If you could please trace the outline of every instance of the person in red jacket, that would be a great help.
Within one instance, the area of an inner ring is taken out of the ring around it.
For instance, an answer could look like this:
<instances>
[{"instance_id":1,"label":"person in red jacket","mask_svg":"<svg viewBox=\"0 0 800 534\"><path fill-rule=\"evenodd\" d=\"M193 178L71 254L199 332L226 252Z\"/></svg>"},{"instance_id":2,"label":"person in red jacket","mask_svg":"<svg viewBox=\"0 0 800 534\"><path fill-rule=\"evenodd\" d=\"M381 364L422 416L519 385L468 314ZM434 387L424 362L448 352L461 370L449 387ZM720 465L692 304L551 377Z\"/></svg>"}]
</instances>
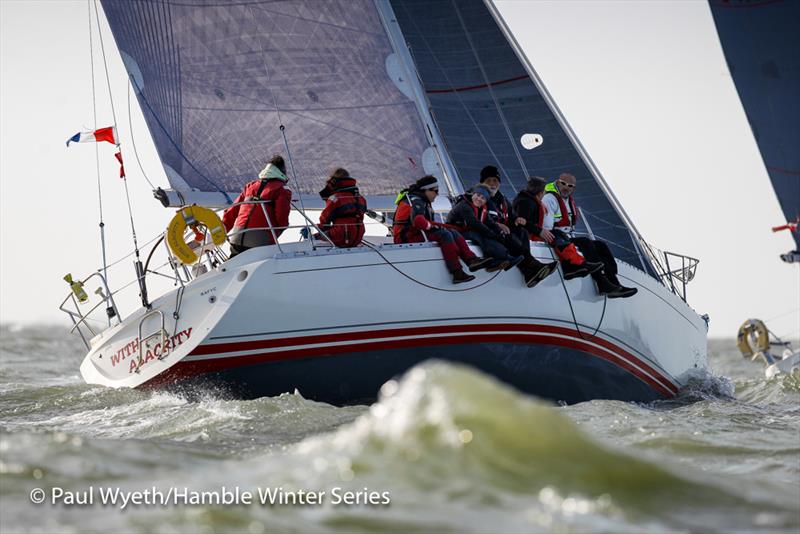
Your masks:
<instances>
[{"instance_id":1,"label":"person in red jacket","mask_svg":"<svg viewBox=\"0 0 800 534\"><path fill-rule=\"evenodd\" d=\"M288 181L284 159L279 155L274 155L258 176L258 180L249 182L245 186L233 205L223 213L223 222L228 233L233 230L230 240L232 257L251 248L275 244L275 241L289 224L292 192L284 186ZM247 201L252 203L240 204Z\"/></svg>"},{"instance_id":2,"label":"person in red jacket","mask_svg":"<svg viewBox=\"0 0 800 534\"><path fill-rule=\"evenodd\" d=\"M320 216L319 226L335 246L345 248L358 246L361 242L365 231L363 219L367 209L367 204L365 198L359 194L356 181L351 177L346 169L337 168L331 175L320 195L326 201L326 205Z\"/></svg>"},{"instance_id":3,"label":"person in red jacket","mask_svg":"<svg viewBox=\"0 0 800 534\"><path fill-rule=\"evenodd\" d=\"M465 240L458 231L452 230L445 225L435 222L432 203L438 195L438 180L433 176L428 175L423 177L401 194L395 215L392 229L395 243L406 243L423 242L426 238L439 244L448 270L452 275L453 283L457 284L474 280L475 277L464 272L460 260L464 261L472 272L485 267L494 261L490 258L478 258L469 248Z\"/></svg>"}]
</instances>

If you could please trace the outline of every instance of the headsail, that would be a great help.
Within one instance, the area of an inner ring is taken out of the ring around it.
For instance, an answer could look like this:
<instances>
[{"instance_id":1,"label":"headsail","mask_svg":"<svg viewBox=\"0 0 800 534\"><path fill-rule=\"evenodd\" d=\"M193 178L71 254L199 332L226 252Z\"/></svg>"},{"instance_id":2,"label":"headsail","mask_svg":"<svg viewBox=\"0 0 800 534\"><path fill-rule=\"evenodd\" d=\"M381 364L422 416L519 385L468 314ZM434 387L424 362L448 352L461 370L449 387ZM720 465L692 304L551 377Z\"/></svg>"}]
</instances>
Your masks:
<instances>
[{"instance_id":1,"label":"headsail","mask_svg":"<svg viewBox=\"0 0 800 534\"><path fill-rule=\"evenodd\" d=\"M777 1L773 0L710 0L711 11L731 74L777 197L787 221L796 221L800 214L800 2L793 0ZM792 232L796 245L800 248L800 234Z\"/></svg>"},{"instance_id":2,"label":"headsail","mask_svg":"<svg viewBox=\"0 0 800 534\"><path fill-rule=\"evenodd\" d=\"M533 70L520 59L491 11L483 1L433 0L390 0L398 22L407 40L433 110L434 116L464 186L469 187L475 183L483 166L493 164L501 170L503 192L512 197L524 187L528 177L536 175L552 180L565 171L574 174L580 183L575 196L593 233L611 244L615 256L652 273L639 251L638 241L605 188L601 177L592 171L551 104L532 78Z\"/></svg>"},{"instance_id":3,"label":"headsail","mask_svg":"<svg viewBox=\"0 0 800 534\"><path fill-rule=\"evenodd\" d=\"M276 1L222 2L215 0L102 0L105 13L135 88L143 112L173 189L202 199L207 204L224 204L223 192L235 198L244 183L253 179L272 153L286 153L281 124L284 128L297 176L291 186L297 192L315 197L332 166L345 166L360 182L362 194L394 197L397 190L425 173L438 171L430 166L429 139L413 99L392 74L397 67L393 50L372 0Z\"/></svg>"}]
</instances>

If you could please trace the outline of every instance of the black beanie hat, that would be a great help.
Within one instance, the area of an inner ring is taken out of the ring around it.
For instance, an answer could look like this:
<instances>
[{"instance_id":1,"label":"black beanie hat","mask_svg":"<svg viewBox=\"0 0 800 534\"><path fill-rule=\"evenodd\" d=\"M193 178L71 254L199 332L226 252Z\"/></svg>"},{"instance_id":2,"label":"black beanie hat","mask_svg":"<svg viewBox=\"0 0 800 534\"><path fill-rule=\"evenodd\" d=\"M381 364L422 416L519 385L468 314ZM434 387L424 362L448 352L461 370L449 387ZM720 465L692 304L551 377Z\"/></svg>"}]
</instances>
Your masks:
<instances>
[{"instance_id":1,"label":"black beanie hat","mask_svg":"<svg viewBox=\"0 0 800 534\"><path fill-rule=\"evenodd\" d=\"M489 165L484 167L480 172L480 182L482 183L490 177L495 177L499 180L501 180L499 171L498 171L497 167Z\"/></svg>"}]
</instances>

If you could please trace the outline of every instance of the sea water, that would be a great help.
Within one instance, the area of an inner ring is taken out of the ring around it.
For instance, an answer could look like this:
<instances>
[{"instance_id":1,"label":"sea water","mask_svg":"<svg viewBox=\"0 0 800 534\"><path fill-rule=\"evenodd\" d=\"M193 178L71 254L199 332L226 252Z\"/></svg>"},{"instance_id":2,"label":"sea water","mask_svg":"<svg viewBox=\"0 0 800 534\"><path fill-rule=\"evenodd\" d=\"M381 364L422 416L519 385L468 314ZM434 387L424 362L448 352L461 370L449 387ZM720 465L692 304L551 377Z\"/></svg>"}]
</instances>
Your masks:
<instances>
[{"instance_id":1,"label":"sea water","mask_svg":"<svg viewBox=\"0 0 800 534\"><path fill-rule=\"evenodd\" d=\"M741 359L731 339L710 342L711 375L699 377L674 400L642 405L604 400L563 407L522 394L473 369L432 360L383 385L380 401L370 406L336 407L303 399L301 391L247 402L205 395L193 400L165 393L111 389L83 384L77 372L84 351L81 342L66 335L63 327L2 327L0 338L0 532L365 532L369 531L536 532L798 532L800 528L800 378L787 376L764 379L762 366Z\"/></svg>"}]
</instances>

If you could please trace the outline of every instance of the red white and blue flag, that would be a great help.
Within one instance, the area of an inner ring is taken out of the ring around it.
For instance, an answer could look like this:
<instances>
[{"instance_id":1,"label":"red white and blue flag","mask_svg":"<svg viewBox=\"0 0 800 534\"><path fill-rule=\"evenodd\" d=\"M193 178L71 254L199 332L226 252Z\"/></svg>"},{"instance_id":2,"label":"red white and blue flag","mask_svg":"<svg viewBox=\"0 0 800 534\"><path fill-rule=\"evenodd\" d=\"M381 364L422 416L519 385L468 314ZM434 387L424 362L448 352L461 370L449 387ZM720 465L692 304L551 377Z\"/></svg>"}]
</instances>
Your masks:
<instances>
[{"instance_id":1,"label":"red white and blue flag","mask_svg":"<svg viewBox=\"0 0 800 534\"><path fill-rule=\"evenodd\" d=\"M67 140L66 144L68 147L71 142L77 142L81 143L86 142L98 142L105 141L115 145L119 145L116 129L113 125L109 127L103 128L94 131L84 132L79 132Z\"/></svg>"}]
</instances>

